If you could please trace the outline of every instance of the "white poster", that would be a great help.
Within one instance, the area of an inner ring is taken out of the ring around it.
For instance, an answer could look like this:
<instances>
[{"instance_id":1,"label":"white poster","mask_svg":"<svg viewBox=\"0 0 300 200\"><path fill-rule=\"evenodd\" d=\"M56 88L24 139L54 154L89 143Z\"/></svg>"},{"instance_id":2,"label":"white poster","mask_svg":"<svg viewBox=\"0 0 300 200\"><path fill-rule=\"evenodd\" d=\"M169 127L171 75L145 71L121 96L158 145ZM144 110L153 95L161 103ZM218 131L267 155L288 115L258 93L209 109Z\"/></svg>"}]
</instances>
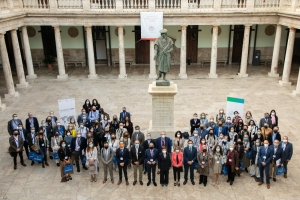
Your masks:
<instances>
[{"instance_id":1,"label":"white poster","mask_svg":"<svg viewBox=\"0 0 300 200\"><path fill-rule=\"evenodd\" d=\"M141 40L155 40L160 36L160 32L159 31L163 29L163 12L140 12L141 24Z\"/></svg>"},{"instance_id":2,"label":"white poster","mask_svg":"<svg viewBox=\"0 0 300 200\"><path fill-rule=\"evenodd\" d=\"M76 121L75 101L75 98L71 98L69 99L64 99L58 100L59 113L59 117L61 124L62 125L67 126L69 122L71 117L74 117Z\"/></svg>"},{"instance_id":3,"label":"white poster","mask_svg":"<svg viewBox=\"0 0 300 200\"><path fill-rule=\"evenodd\" d=\"M243 119L244 119L244 99L240 98L232 97L227 97L227 102L226 113L226 117L230 116L231 118L231 120L234 116L234 112L237 111L239 112L239 116Z\"/></svg>"}]
</instances>

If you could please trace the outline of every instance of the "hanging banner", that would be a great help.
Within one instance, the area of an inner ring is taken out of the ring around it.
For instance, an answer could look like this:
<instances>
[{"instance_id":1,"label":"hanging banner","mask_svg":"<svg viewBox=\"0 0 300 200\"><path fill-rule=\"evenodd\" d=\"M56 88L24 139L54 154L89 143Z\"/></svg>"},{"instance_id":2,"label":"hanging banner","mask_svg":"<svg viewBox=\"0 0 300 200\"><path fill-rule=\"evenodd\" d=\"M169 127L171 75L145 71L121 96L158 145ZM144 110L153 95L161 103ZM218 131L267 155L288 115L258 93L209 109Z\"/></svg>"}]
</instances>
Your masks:
<instances>
[{"instance_id":1,"label":"hanging banner","mask_svg":"<svg viewBox=\"0 0 300 200\"><path fill-rule=\"evenodd\" d=\"M239 116L243 118L241 119L245 118L243 117L244 111L244 99L240 98L232 97L227 97L227 102L226 113L226 117L230 116L231 118L231 120L234 116L234 112L237 111L239 112Z\"/></svg>"},{"instance_id":2,"label":"hanging banner","mask_svg":"<svg viewBox=\"0 0 300 200\"><path fill-rule=\"evenodd\" d=\"M69 99L64 99L58 100L59 113L59 117L61 125L67 126L69 122L71 117L74 117L76 121L75 101L75 98L71 98Z\"/></svg>"},{"instance_id":3,"label":"hanging banner","mask_svg":"<svg viewBox=\"0 0 300 200\"><path fill-rule=\"evenodd\" d=\"M163 12L140 12L141 26L141 40L155 40L160 36L160 32L159 31L163 29Z\"/></svg>"}]
</instances>

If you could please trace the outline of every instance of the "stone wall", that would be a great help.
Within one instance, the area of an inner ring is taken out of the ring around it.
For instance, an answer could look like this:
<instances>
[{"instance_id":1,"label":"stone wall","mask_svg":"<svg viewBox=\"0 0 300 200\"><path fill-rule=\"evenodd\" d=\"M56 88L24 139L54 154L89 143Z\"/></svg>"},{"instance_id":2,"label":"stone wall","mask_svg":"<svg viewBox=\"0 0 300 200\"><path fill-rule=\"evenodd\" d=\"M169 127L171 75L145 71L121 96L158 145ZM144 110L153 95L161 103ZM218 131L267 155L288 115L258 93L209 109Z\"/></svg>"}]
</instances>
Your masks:
<instances>
[{"instance_id":1,"label":"stone wall","mask_svg":"<svg viewBox=\"0 0 300 200\"><path fill-rule=\"evenodd\" d=\"M68 62L69 61L85 61L85 50L83 49L63 49L63 51L64 61ZM33 62L40 61L42 61L44 58L44 50L42 49L31 49L32 57Z\"/></svg>"}]
</instances>

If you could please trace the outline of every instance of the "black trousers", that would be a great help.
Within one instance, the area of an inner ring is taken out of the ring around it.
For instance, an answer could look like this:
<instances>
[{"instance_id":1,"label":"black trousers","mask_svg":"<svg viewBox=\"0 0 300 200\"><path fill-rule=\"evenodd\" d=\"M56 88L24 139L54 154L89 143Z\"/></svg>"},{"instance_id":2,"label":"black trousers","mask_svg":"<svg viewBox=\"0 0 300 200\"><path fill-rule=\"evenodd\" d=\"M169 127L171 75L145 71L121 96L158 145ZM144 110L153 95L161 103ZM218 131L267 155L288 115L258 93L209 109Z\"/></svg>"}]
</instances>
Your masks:
<instances>
[{"instance_id":1,"label":"black trousers","mask_svg":"<svg viewBox=\"0 0 300 200\"><path fill-rule=\"evenodd\" d=\"M17 164L17 155L19 154L20 159L21 163L24 163L23 156L23 152L21 151L17 152L13 152L13 159L15 167Z\"/></svg>"},{"instance_id":2,"label":"black trousers","mask_svg":"<svg viewBox=\"0 0 300 200\"><path fill-rule=\"evenodd\" d=\"M152 165L147 164L148 179L149 182L151 182L151 171L152 173L152 181L155 182L155 178L156 164Z\"/></svg>"},{"instance_id":3,"label":"black trousers","mask_svg":"<svg viewBox=\"0 0 300 200\"><path fill-rule=\"evenodd\" d=\"M169 170L161 170L160 173L160 184L168 184L169 182Z\"/></svg>"},{"instance_id":4,"label":"black trousers","mask_svg":"<svg viewBox=\"0 0 300 200\"><path fill-rule=\"evenodd\" d=\"M288 171L287 167L288 163L287 161L284 161L283 165L286 171L284 174L287 174L287 169Z\"/></svg>"},{"instance_id":5,"label":"black trousers","mask_svg":"<svg viewBox=\"0 0 300 200\"><path fill-rule=\"evenodd\" d=\"M200 179L199 182L205 184L207 184L207 176L203 175L200 175Z\"/></svg>"},{"instance_id":6,"label":"black trousers","mask_svg":"<svg viewBox=\"0 0 300 200\"><path fill-rule=\"evenodd\" d=\"M29 158L29 149L28 142L26 141L25 140L23 146L24 146L27 157Z\"/></svg>"},{"instance_id":7,"label":"black trousers","mask_svg":"<svg viewBox=\"0 0 300 200\"><path fill-rule=\"evenodd\" d=\"M231 169L231 165L227 165L228 176L228 180L233 181L234 181L235 176L235 172L232 172Z\"/></svg>"},{"instance_id":8,"label":"black trousers","mask_svg":"<svg viewBox=\"0 0 300 200\"><path fill-rule=\"evenodd\" d=\"M127 170L127 165L124 164L124 166L120 166L120 164L118 164L119 178L119 180L123 181L122 180L122 171L123 171L125 179L125 181L128 181Z\"/></svg>"},{"instance_id":9,"label":"black trousers","mask_svg":"<svg viewBox=\"0 0 300 200\"><path fill-rule=\"evenodd\" d=\"M194 163L191 165L190 165L186 163L184 165L184 180L187 181L188 181L188 171L190 171L190 180L193 181L194 181Z\"/></svg>"},{"instance_id":10,"label":"black trousers","mask_svg":"<svg viewBox=\"0 0 300 200\"><path fill-rule=\"evenodd\" d=\"M180 181L180 173L182 169L182 167L173 167L174 181L177 181L175 180Z\"/></svg>"},{"instance_id":11,"label":"black trousers","mask_svg":"<svg viewBox=\"0 0 300 200\"><path fill-rule=\"evenodd\" d=\"M74 151L73 153L73 157L74 157L77 169L79 169L80 171L79 158L82 160L82 155L81 151Z\"/></svg>"}]
</instances>

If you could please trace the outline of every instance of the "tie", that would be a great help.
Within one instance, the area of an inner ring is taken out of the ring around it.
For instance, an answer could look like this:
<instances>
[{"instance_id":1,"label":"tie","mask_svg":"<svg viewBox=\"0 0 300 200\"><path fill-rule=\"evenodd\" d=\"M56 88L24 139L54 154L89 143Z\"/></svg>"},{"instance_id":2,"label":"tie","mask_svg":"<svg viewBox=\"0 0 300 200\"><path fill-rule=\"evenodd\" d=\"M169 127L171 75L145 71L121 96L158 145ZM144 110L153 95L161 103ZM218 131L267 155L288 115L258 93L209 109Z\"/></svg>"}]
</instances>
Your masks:
<instances>
[{"instance_id":1,"label":"tie","mask_svg":"<svg viewBox=\"0 0 300 200\"><path fill-rule=\"evenodd\" d=\"M138 161L138 148L136 148L136 157Z\"/></svg>"},{"instance_id":2,"label":"tie","mask_svg":"<svg viewBox=\"0 0 300 200\"><path fill-rule=\"evenodd\" d=\"M136 134L136 140L138 140L138 134Z\"/></svg>"},{"instance_id":3,"label":"tie","mask_svg":"<svg viewBox=\"0 0 300 200\"><path fill-rule=\"evenodd\" d=\"M165 142L163 138L162 141L162 146L165 146Z\"/></svg>"},{"instance_id":4,"label":"tie","mask_svg":"<svg viewBox=\"0 0 300 200\"><path fill-rule=\"evenodd\" d=\"M151 153L151 157L153 157L153 150L151 150L150 153Z\"/></svg>"},{"instance_id":5,"label":"tie","mask_svg":"<svg viewBox=\"0 0 300 200\"><path fill-rule=\"evenodd\" d=\"M192 148L191 147L189 148L190 152L192 152Z\"/></svg>"}]
</instances>

